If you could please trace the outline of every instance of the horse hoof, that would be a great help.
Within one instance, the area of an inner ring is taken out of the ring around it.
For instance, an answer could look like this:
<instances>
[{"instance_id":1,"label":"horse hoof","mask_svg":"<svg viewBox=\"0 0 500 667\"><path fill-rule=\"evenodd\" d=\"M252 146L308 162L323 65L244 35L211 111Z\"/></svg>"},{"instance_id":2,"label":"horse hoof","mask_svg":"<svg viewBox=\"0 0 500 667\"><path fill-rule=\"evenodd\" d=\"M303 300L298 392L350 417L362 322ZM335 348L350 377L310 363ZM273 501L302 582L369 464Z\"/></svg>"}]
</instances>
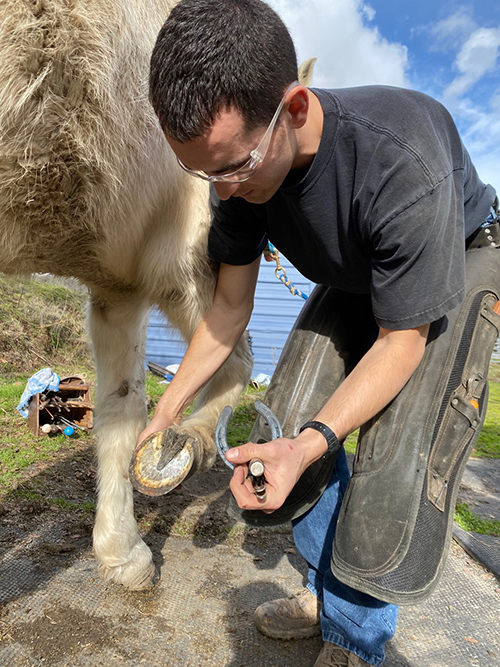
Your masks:
<instances>
[{"instance_id":1,"label":"horse hoof","mask_svg":"<svg viewBox=\"0 0 500 667\"><path fill-rule=\"evenodd\" d=\"M146 495L153 496L165 495L175 488L192 472L197 468L198 453L195 438L170 428L150 435L141 444L134 452L129 469L130 480L135 489Z\"/></svg>"}]
</instances>

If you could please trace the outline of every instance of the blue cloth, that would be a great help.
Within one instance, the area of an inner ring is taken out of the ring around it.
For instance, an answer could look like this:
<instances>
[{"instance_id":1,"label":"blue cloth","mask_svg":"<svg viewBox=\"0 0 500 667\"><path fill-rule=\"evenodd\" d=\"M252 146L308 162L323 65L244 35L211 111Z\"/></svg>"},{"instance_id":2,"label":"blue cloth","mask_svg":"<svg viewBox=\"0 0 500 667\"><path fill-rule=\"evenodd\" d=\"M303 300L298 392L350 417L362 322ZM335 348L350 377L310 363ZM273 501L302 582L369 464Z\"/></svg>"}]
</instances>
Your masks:
<instances>
[{"instance_id":1,"label":"blue cloth","mask_svg":"<svg viewBox=\"0 0 500 667\"><path fill-rule=\"evenodd\" d=\"M19 403L17 409L24 418L28 418L28 406L31 399L35 394L47 391L57 391L59 387L60 377L50 368L44 368L33 375L28 381Z\"/></svg>"},{"instance_id":2,"label":"blue cloth","mask_svg":"<svg viewBox=\"0 0 500 667\"><path fill-rule=\"evenodd\" d=\"M344 447L340 451L332 477L324 493L316 505L293 523L294 540L298 550L309 566L307 587L322 601L321 624L323 640L336 644L356 654L371 665L380 665L385 659L385 643L395 635L398 607L381 601L351 588L338 581L331 572L330 565L334 535L342 501L350 477Z\"/></svg>"}]
</instances>

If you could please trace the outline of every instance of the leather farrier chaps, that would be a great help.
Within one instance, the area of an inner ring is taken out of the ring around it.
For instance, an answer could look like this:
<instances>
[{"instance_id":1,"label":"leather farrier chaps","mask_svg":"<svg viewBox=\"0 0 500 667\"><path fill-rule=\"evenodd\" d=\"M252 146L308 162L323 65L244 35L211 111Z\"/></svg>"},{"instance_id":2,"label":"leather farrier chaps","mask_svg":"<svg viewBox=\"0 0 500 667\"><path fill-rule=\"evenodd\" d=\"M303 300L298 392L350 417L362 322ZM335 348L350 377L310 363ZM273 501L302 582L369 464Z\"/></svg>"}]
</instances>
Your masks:
<instances>
[{"instance_id":1,"label":"leather farrier chaps","mask_svg":"<svg viewBox=\"0 0 500 667\"><path fill-rule=\"evenodd\" d=\"M467 292L465 302L432 324L423 360L410 380L394 400L378 415L361 429L351 478L342 504L333 548L332 571L338 579L354 588L389 602L411 604L428 596L437 584L444 565L452 533L454 507L463 470L484 420L488 396L487 374L493 346L500 332L500 318L493 309L500 296L500 249L488 247L466 251ZM287 341L265 399L282 424L284 436L297 436L301 424L313 418L376 338L377 328L372 316L369 295L350 294L319 285L312 293ZM301 515L317 502L330 478L335 462L335 454L315 463L304 473L282 508L271 514L239 509L233 501L230 505L230 515L255 525L276 525ZM254 442L264 442L270 439L266 424L259 417L249 439Z\"/></svg>"}]
</instances>

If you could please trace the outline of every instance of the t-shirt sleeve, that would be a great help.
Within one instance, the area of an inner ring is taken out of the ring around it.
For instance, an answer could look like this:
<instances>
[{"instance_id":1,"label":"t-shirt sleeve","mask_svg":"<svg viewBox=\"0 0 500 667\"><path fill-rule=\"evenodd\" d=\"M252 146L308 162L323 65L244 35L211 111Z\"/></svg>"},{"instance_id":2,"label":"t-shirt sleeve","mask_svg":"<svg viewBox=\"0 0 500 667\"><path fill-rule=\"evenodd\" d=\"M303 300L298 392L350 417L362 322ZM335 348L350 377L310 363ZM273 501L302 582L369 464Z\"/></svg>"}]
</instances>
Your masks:
<instances>
[{"instance_id":1,"label":"t-shirt sleeve","mask_svg":"<svg viewBox=\"0 0 500 667\"><path fill-rule=\"evenodd\" d=\"M435 321L460 304L465 294L465 243L463 223L463 203L458 202L455 195L456 190L452 173L435 187L389 220L381 224L374 224L371 237L373 245L372 278L372 299L373 311L378 324L385 328L399 330L416 327Z\"/></svg>"},{"instance_id":2,"label":"t-shirt sleeve","mask_svg":"<svg viewBox=\"0 0 500 667\"><path fill-rule=\"evenodd\" d=\"M212 186L210 192L211 220L208 243L209 256L215 261L235 265L243 265L252 263L263 251L267 243L267 234L263 225L261 207L254 205L250 205L242 199L232 198L221 202Z\"/></svg>"}]
</instances>

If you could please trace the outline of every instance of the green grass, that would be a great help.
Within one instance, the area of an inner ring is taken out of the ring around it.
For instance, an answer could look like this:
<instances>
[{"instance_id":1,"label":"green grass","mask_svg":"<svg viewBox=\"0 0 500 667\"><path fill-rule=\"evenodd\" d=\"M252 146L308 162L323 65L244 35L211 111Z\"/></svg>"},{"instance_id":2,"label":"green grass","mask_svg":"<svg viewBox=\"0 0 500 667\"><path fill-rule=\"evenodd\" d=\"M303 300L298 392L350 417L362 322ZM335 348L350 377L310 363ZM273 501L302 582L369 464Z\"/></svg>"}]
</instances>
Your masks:
<instances>
[{"instance_id":1,"label":"green grass","mask_svg":"<svg viewBox=\"0 0 500 667\"><path fill-rule=\"evenodd\" d=\"M18 404L25 386L26 384L26 376L17 375L6 378L0 377L0 411L4 414L11 414L13 410Z\"/></svg>"},{"instance_id":2,"label":"green grass","mask_svg":"<svg viewBox=\"0 0 500 667\"><path fill-rule=\"evenodd\" d=\"M0 489L8 487L16 480L20 479L28 468L40 462L54 460L54 455L62 449L66 450L72 446L72 439L67 437L62 434L50 437L37 438L28 431L25 425L26 432L22 437L10 438L3 435L0 439Z\"/></svg>"},{"instance_id":3,"label":"green grass","mask_svg":"<svg viewBox=\"0 0 500 667\"><path fill-rule=\"evenodd\" d=\"M24 489L19 488L12 492L17 499L35 502L48 507L54 507L62 509L67 509L78 510L87 513L94 513L96 509L96 503L92 501L77 502L64 498L47 496L46 494L42 494L32 490Z\"/></svg>"},{"instance_id":4,"label":"green grass","mask_svg":"<svg viewBox=\"0 0 500 667\"><path fill-rule=\"evenodd\" d=\"M255 389L249 386L244 393L238 405L235 409L227 430L227 441L230 446L236 446L247 443L254 423L257 416L254 406L255 400L262 400L265 391L260 389Z\"/></svg>"},{"instance_id":5,"label":"green grass","mask_svg":"<svg viewBox=\"0 0 500 667\"><path fill-rule=\"evenodd\" d=\"M149 418L152 418L154 411L159 400L168 385L164 384L159 384L165 379L147 371L146 376L145 390L148 404L148 414Z\"/></svg>"},{"instance_id":6,"label":"green grass","mask_svg":"<svg viewBox=\"0 0 500 667\"><path fill-rule=\"evenodd\" d=\"M500 383L490 381L489 388L489 396L488 407L485 422L480 434L475 448L473 452L474 456L493 458L500 458Z\"/></svg>"},{"instance_id":7,"label":"green grass","mask_svg":"<svg viewBox=\"0 0 500 667\"><path fill-rule=\"evenodd\" d=\"M469 506L465 503L458 503L456 507L454 518L460 527L467 531L472 532L499 537L500 537L500 521L492 520L486 520L473 513Z\"/></svg>"},{"instance_id":8,"label":"green grass","mask_svg":"<svg viewBox=\"0 0 500 667\"><path fill-rule=\"evenodd\" d=\"M351 455L355 455L356 451L358 435L360 430L358 429L352 433L348 436L344 442L344 447L347 454Z\"/></svg>"}]
</instances>

